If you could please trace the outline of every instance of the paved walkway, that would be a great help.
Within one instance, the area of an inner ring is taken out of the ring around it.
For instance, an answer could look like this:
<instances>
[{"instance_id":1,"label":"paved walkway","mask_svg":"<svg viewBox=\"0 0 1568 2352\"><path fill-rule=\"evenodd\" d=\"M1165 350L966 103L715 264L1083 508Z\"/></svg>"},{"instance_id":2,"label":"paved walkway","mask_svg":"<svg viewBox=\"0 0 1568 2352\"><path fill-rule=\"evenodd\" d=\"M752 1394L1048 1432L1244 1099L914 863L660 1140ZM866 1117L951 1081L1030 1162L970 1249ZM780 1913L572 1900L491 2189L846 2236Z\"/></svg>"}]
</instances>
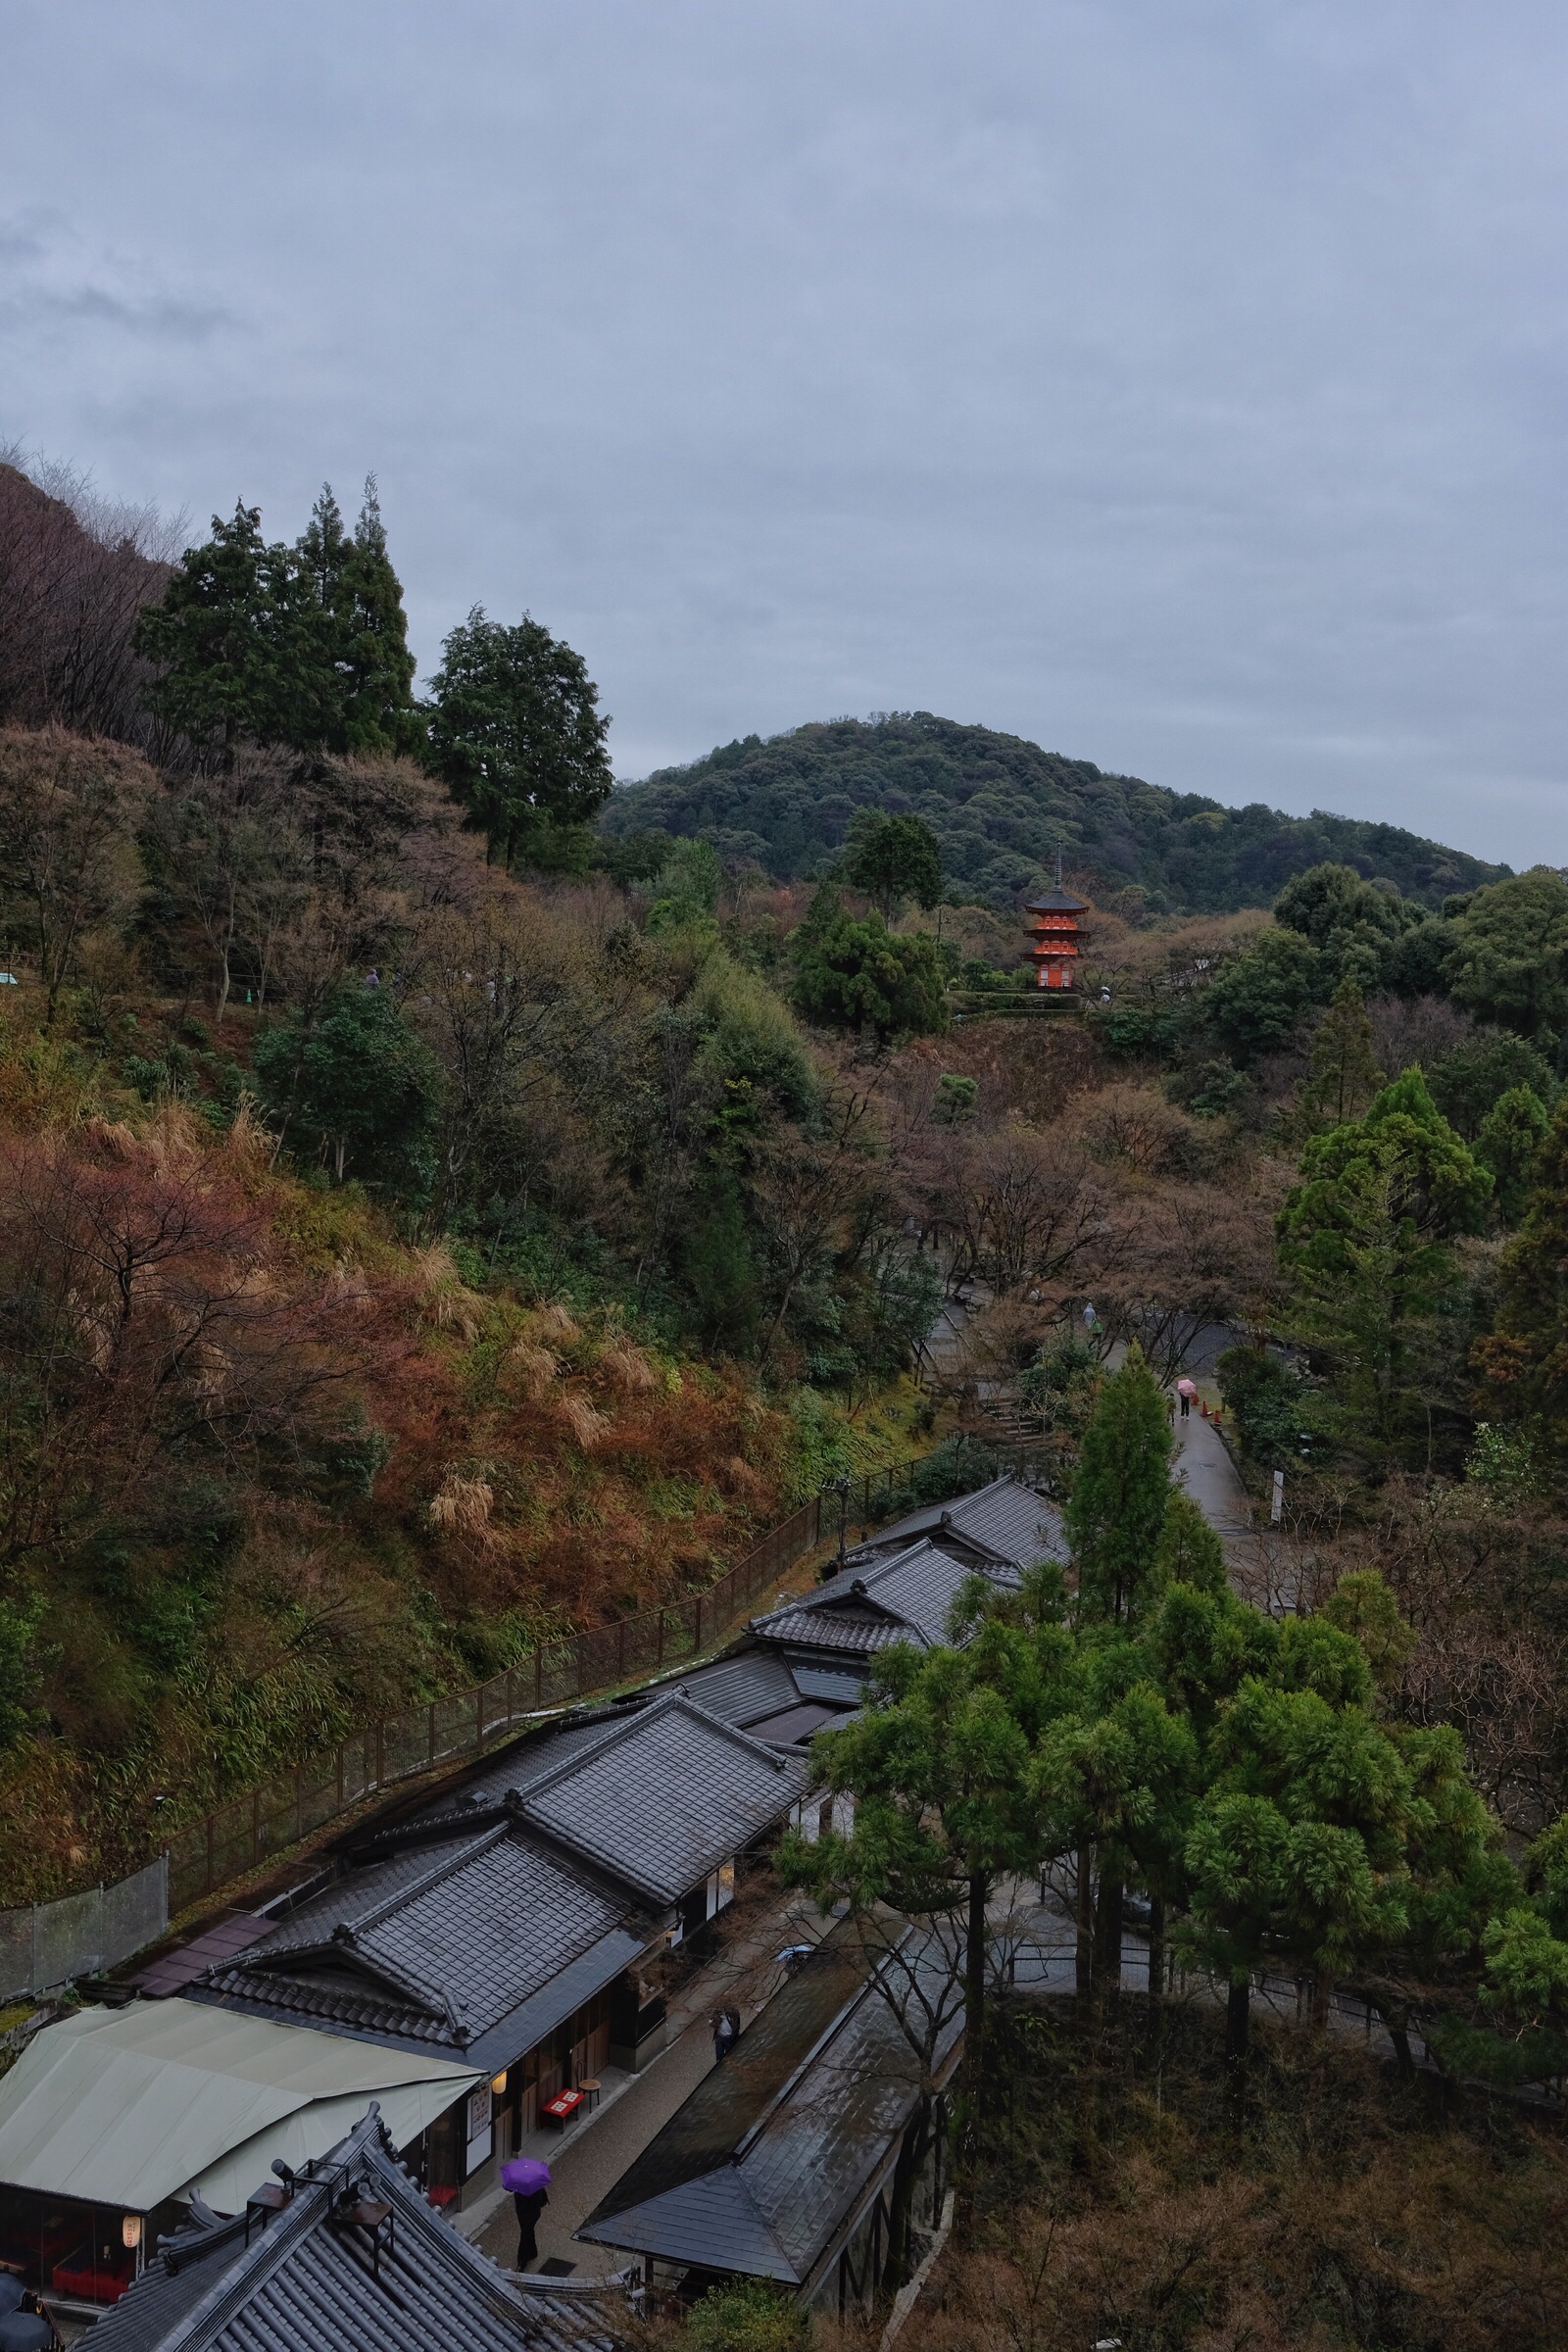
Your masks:
<instances>
[{"instance_id":1,"label":"paved walkway","mask_svg":"<svg viewBox=\"0 0 1568 2352\"><path fill-rule=\"evenodd\" d=\"M1172 1472L1198 1504L1230 1555L1232 1547L1245 1543L1250 1555L1254 1535L1250 1502L1239 1473L1215 1426L1202 1418L1198 1402L1184 1421L1179 1411L1174 1425L1176 1444Z\"/></svg>"},{"instance_id":2,"label":"paved walkway","mask_svg":"<svg viewBox=\"0 0 1568 2352\"><path fill-rule=\"evenodd\" d=\"M534 2134L516 2153L542 2157L551 2167L550 2200L537 2229L540 2264L554 2258L571 2266L574 2277L601 2276L623 2267L628 2258L616 2250L574 2239L572 2233L673 2115L714 2063L710 2020L719 2007L732 2003L748 2025L785 1980L774 1956L791 1943L817 1942L831 1924L807 1897L788 1896L738 1925L716 1956L669 2000L667 2047L636 2076L606 2073L607 2092L598 2111L562 2133ZM456 2220L460 2228L505 2268L515 2262L517 2232L511 2197L499 2188Z\"/></svg>"}]
</instances>

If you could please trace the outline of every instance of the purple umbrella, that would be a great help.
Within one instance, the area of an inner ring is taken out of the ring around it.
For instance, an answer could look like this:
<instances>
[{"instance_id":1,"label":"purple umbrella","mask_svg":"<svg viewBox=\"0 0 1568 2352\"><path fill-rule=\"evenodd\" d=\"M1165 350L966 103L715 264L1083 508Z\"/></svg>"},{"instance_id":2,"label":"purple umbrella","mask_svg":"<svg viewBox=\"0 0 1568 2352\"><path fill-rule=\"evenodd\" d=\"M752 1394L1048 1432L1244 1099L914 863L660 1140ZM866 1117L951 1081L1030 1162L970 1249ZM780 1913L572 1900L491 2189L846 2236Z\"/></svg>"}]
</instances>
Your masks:
<instances>
[{"instance_id":1,"label":"purple umbrella","mask_svg":"<svg viewBox=\"0 0 1568 2352\"><path fill-rule=\"evenodd\" d=\"M511 2192L528 2195L548 2186L551 2179L549 2166L538 2159L516 2158L505 2162L501 2169L501 2181L504 2188Z\"/></svg>"}]
</instances>

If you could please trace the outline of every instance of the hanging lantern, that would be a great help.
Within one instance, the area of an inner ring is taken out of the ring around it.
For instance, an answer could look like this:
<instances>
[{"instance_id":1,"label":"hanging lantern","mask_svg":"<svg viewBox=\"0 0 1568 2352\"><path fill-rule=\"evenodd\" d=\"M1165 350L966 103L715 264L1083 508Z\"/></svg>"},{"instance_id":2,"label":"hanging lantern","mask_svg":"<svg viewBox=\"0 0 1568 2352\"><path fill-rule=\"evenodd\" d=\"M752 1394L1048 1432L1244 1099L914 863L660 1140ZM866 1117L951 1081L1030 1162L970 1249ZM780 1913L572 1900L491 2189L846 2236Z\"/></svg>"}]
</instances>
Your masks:
<instances>
[{"instance_id":1,"label":"hanging lantern","mask_svg":"<svg viewBox=\"0 0 1568 2352\"><path fill-rule=\"evenodd\" d=\"M122 2240L124 2247L129 2250L135 2250L141 2243L143 2225L143 2218L138 2214L128 2213L123 2216L122 2224Z\"/></svg>"}]
</instances>

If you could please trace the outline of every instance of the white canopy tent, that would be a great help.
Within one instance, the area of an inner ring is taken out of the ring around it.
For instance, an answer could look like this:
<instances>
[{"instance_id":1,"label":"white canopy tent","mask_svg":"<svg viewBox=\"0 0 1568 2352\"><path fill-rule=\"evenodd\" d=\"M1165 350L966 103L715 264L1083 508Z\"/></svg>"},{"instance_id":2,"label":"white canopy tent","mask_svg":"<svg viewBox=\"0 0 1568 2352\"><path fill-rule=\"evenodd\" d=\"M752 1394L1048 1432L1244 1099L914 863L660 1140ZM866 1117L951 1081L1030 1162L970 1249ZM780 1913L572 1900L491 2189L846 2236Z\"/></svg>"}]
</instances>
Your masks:
<instances>
[{"instance_id":1,"label":"white canopy tent","mask_svg":"<svg viewBox=\"0 0 1568 2352\"><path fill-rule=\"evenodd\" d=\"M238 2212L278 2156L295 2166L328 2151L375 2097L396 2144L403 2147L482 2077L472 2068L179 1998L134 2002L122 2009L87 2008L39 2032L0 2084L0 2183L144 2213L168 2198L198 2193L219 2211Z\"/></svg>"}]
</instances>

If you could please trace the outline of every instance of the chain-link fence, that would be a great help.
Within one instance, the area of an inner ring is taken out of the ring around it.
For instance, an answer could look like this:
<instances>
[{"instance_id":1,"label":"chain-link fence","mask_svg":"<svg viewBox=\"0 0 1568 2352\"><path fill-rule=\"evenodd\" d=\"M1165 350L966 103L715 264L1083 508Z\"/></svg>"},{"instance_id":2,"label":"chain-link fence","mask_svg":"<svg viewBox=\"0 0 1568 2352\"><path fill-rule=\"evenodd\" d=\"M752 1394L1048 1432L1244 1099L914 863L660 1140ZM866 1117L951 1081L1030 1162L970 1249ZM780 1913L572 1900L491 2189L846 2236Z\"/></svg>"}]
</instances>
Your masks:
<instances>
[{"instance_id":1,"label":"chain-link fence","mask_svg":"<svg viewBox=\"0 0 1568 2352\"><path fill-rule=\"evenodd\" d=\"M477 1752L549 1708L600 1695L702 1654L785 1572L839 1527L839 1511L866 1526L905 1491L912 1460L848 1482L838 1493L808 1500L713 1585L683 1599L580 1633L474 1688L368 1726L326 1753L221 1806L176 1837L166 1854L124 1883L0 1914L0 1999L43 1991L117 1964L166 1932L169 1918L244 1875L376 1791L431 1768Z\"/></svg>"},{"instance_id":2,"label":"chain-link fence","mask_svg":"<svg viewBox=\"0 0 1568 2352\"><path fill-rule=\"evenodd\" d=\"M11 1999L45 1992L116 1965L163 1936L169 1924L170 1858L167 1852L125 1881L33 1906L0 1911L0 1997Z\"/></svg>"}]
</instances>

